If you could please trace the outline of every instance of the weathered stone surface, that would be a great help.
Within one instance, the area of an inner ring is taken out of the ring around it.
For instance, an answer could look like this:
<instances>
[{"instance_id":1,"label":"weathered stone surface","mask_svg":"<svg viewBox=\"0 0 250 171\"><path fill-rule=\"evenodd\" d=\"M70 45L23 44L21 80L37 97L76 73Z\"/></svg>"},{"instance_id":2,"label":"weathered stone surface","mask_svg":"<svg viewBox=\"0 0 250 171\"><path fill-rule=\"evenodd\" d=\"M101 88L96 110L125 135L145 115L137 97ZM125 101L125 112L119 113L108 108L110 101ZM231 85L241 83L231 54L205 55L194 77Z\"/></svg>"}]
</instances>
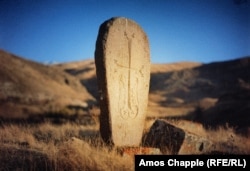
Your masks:
<instances>
[{"instance_id":1,"label":"weathered stone surface","mask_svg":"<svg viewBox=\"0 0 250 171\"><path fill-rule=\"evenodd\" d=\"M213 142L205 138L183 130L183 129L178 128L168 123L167 121L163 120L156 120L150 129L150 130L146 137L144 142L146 145L158 148L165 154L204 154L209 152L213 146Z\"/></svg>"},{"instance_id":2,"label":"weathered stone surface","mask_svg":"<svg viewBox=\"0 0 250 171\"><path fill-rule=\"evenodd\" d=\"M211 151L214 145L212 141L209 140L204 137L199 136L188 132L186 132L185 135L184 141L179 150L178 154L205 154Z\"/></svg>"},{"instance_id":3,"label":"weathered stone surface","mask_svg":"<svg viewBox=\"0 0 250 171\"><path fill-rule=\"evenodd\" d=\"M95 57L96 71L100 96L100 106L101 110L100 121L100 132L103 140L116 146L138 146L141 141L145 118L148 100L150 73L150 56L149 43L146 35L140 26L132 20L125 18L111 18L103 23L100 27L96 43Z\"/></svg>"}]
</instances>

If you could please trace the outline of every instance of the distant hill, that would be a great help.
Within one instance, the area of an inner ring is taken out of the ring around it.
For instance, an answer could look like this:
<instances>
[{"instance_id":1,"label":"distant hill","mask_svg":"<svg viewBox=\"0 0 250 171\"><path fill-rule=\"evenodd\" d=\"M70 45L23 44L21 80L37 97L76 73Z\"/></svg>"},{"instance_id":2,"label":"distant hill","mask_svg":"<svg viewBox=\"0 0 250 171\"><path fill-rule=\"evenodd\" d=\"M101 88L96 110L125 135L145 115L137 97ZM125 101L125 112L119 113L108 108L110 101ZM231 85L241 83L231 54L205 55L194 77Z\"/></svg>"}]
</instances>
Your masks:
<instances>
[{"instance_id":1,"label":"distant hill","mask_svg":"<svg viewBox=\"0 0 250 171\"><path fill-rule=\"evenodd\" d=\"M32 114L39 114L52 111L59 111L68 105L80 105L84 104L89 101L96 101L86 90L84 86L82 86L78 79L63 71L50 66L45 65L28 60L0 50L0 103L0 117L27 117Z\"/></svg>"},{"instance_id":2,"label":"distant hill","mask_svg":"<svg viewBox=\"0 0 250 171\"><path fill-rule=\"evenodd\" d=\"M185 119L199 122L212 128L221 125L229 124L235 127L240 131L244 130L246 132L250 126L250 57L243 57L238 59L227 61L217 61L207 64L203 64L195 62L184 62L164 64L151 64L151 74L149 98L148 111L147 116L150 118L162 118ZM25 59L4 51L0 51L0 116L12 118L25 117L30 117L30 115L55 112L76 113L79 108L82 109L87 108L86 113L89 107L93 105L98 109L98 93L94 59L50 65L45 65Z\"/></svg>"}]
</instances>

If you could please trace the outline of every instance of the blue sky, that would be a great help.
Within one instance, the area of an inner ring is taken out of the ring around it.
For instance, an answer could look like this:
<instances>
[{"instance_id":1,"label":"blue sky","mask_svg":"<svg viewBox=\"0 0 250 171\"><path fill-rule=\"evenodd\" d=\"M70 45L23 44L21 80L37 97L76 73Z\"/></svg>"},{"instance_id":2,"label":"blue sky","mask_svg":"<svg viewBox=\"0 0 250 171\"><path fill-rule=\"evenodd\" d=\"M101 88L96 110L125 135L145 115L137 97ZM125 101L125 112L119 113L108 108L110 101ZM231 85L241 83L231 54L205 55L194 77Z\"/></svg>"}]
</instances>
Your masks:
<instances>
[{"instance_id":1,"label":"blue sky","mask_svg":"<svg viewBox=\"0 0 250 171\"><path fill-rule=\"evenodd\" d=\"M250 0L77 0L63 0L59 1L51 0L0 0L0 48L20 56L39 62L66 62L83 60L93 58L95 49L95 44L100 24L111 17L120 16L130 18L136 22L141 26L148 36L150 45L151 59L152 63L168 63L184 61L191 61L207 63L215 61L222 61L250 55Z\"/></svg>"}]
</instances>

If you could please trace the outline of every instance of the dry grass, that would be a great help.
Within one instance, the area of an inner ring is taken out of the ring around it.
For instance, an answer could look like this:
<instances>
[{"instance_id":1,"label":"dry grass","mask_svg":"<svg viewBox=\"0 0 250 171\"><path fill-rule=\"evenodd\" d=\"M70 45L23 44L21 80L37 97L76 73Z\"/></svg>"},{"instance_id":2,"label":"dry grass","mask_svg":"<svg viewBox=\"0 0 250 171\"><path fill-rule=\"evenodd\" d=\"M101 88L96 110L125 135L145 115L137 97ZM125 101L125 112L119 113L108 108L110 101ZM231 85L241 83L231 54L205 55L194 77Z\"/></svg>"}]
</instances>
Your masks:
<instances>
[{"instance_id":1,"label":"dry grass","mask_svg":"<svg viewBox=\"0 0 250 171\"><path fill-rule=\"evenodd\" d=\"M24 125L15 125L11 124L7 125L3 125L0 129L0 153L1 151L0 160L1 163L0 170L61 170L93 170L97 171L116 170L133 170L133 158L123 157L119 154L114 149L110 149L104 145L99 136L96 125L91 127L87 125L83 127L75 124L53 125L49 123L45 123L43 124L30 126ZM78 138L71 138L76 137Z\"/></svg>"},{"instance_id":2,"label":"dry grass","mask_svg":"<svg viewBox=\"0 0 250 171\"><path fill-rule=\"evenodd\" d=\"M68 170L83 170L108 171L122 170L127 171L134 170L133 157L123 156L114 149L112 149L104 144L100 138L98 129L99 125L84 126L73 123L67 123L59 125L48 123L44 123L42 124L30 125L24 124L3 124L0 128L0 163L1 161L0 170L51 170L55 171ZM231 127L220 127L216 130L207 130L199 124L189 121L172 120L171 122L175 125L187 131L195 133L208 138L216 143L214 151L222 151L229 154L239 153L250 154L250 139L248 138L237 135ZM152 121L148 120L147 126L152 125Z\"/></svg>"},{"instance_id":3,"label":"dry grass","mask_svg":"<svg viewBox=\"0 0 250 171\"><path fill-rule=\"evenodd\" d=\"M207 138L211 139L212 141L216 142L217 145L214 150L217 151L224 151L230 154L245 154L249 155L250 153L250 137L246 137L241 135L236 134L234 129L226 124L225 126L221 126L215 130L213 130L211 129L206 131Z\"/></svg>"}]
</instances>

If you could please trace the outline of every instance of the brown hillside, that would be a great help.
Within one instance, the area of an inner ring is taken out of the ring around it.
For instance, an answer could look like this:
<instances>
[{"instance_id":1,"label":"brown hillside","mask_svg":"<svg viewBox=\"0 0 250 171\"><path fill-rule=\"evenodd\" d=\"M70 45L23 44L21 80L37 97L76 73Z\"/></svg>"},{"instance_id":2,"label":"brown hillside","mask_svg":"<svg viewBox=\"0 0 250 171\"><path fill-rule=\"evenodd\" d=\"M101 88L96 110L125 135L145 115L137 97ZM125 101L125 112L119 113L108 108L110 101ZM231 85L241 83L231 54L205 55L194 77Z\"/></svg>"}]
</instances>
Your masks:
<instances>
[{"instance_id":1,"label":"brown hillside","mask_svg":"<svg viewBox=\"0 0 250 171\"><path fill-rule=\"evenodd\" d=\"M21 58L9 53L4 51L0 51L0 102L0 117L29 117L26 115L31 114L49 112L52 110L60 110L66 106L70 104L74 105L76 104L78 105L87 101L95 100L86 90L77 79L66 73L62 71L55 68Z\"/></svg>"},{"instance_id":2,"label":"brown hillside","mask_svg":"<svg viewBox=\"0 0 250 171\"><path fill-rule=\"evenodd\" d=\"M185 119L201 122L203 124L209 127L215 127L227 124L234 127L240 132L248 130L250 118L249 114L250 108L250 57L245 57L239 59L221 62L216 62L182 70L169 72L158 73L152 74L151 83L150 96L157 96L158 102L154 101L155 109L161 109L159 116L163 117Z\"/></svg>"}]
</instances>

